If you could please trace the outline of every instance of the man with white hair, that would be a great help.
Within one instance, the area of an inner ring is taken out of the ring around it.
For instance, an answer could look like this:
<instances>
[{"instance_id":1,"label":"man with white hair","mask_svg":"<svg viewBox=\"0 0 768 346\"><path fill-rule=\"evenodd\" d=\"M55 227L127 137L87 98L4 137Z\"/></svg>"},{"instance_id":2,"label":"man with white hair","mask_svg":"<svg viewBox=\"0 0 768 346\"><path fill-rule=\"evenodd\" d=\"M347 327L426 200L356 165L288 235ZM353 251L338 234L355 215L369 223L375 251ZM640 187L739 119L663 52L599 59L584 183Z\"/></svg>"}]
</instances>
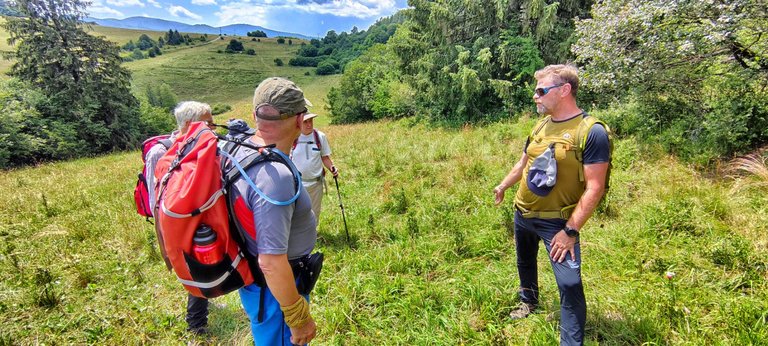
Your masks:
<instances>
[{"instance_id":1,"label":"man with white hair","mask_svg":"<svg viewBox=\"0 0 768 346\"><path fill-rule=\"evenodd\" d=\"M173 111L174 116L178 125L178 129L172 133L169 139L170 143L180 136L187 132L189 127L192 122L203 121L207 122L213 128L213 120L211 107L208 104L194 101L186 101L178 104ZM208 310L208 301L207 299L194 296L188 293L187 313L186 320L188 326L188 330L196 334L207 334ZM146 172L154 172L157 162L167 151L169 145L158 143L147 152L146 159ZM146 178L147 182L150 210L154 210L156 202L155 189L155 179L154 174L147 174Z\"/></svg>"}]
</instances>

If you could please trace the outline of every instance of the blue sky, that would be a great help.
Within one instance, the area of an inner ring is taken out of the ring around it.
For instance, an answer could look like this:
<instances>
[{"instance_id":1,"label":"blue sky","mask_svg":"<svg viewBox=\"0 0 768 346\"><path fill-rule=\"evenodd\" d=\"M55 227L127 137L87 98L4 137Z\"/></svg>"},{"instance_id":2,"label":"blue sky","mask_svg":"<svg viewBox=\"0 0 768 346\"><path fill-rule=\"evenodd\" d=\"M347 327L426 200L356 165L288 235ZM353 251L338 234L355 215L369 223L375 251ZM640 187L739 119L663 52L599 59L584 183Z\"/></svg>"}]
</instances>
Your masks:
<instances>
[{"instance_id":1,"label":"blue sky","mask_svg":"<svg viewBox=\"0 0 768 346\"><path fill-rule=\"evenodd\" d=\"M324 36L328 30L349 31L354 25L361 29L366 29L379 18L393 14L400 9L407 8L407 0L93 0L87 11L91 17L120 19L135 16L142 16L170 20L190 24L207 24L215 27L233 24L251 24L274 30L304 34L310 36Z\"/></svg>"}]
</instances>

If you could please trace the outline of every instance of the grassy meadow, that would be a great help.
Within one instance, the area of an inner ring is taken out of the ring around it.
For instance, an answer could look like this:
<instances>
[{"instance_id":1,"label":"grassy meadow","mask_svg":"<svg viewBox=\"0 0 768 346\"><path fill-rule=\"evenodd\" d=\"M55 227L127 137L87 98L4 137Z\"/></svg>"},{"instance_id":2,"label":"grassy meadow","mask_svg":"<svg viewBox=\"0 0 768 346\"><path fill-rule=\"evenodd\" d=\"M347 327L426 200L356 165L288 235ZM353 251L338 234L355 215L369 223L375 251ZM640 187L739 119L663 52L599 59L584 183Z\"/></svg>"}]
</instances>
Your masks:
<instances>
[{"instance_id":1,"label":"grassy meadow","mask_svg":"<svg viewBox=\"0 0 768 346\"><path fill-rule=\"evenodd\" d=\"M491 190L512 165L532 121L525 119L478 128L436 129L409 120L326 127L334 150L353 247L347 245L333 184L324 201L318 248L327 254L326 267L311 302L320 330L316 345L526 344L546 345L557 343L559 310L556 283L543 250L539 255L542 308L528 319L512 322L506 317L516 303L517 284L512 226L511 190L503 207L493 207ZM654 150L641 150L632 138L618 141L611 190L607 201L583 232L583 274L588 305L587 344L759 345L768 342L767 226L766 191L757 189L732 190L733 182L709 178ZM0 197L0 316L5 327L0 332L0 344L177 344L181 342L251 345L248 323L236 293L214 300L210 320L212 336L198 340L185 332L185 293L158 256L153 227L135 213L131 194L141 162L136 151L0 173L0 184L7 193ZM664 277L667 271L676 273L670 281Z\"/></svg>"},{"instance_id":2,"label":"grassy meadow","mask_svg":"<svg viewBox=\"0 0 768 346\"><path fill-rule=\"evenodd\" d=\"M331 179L320 222L318 249L326 254L325 269L312 298L312 311L320 330L315 345L548 345L557 344L559 311L557 287L544 250L539 252L541 309L527 319L512 322L507 316L516 304L518 283L512 229L512 188L503 206L494 207L492 189L518 159L522 144L535 119L525 117L483 127L439 128L410 119L328 127L326 115L317 121L328 135L341 176L339 180L352 243L347 245L335 187ZM582 233L583 275L588 306L587 345L766 345L768 340L768 200L764 185L748 185L749 177L728 178L720 171L701 173L654 149L643 146L630 137L617 141L610 194ZM249 326L236 293L211 300L210 336L198 339L185 331L186 294L159 257L153 226L136 214L132 194L141 165L140 153L134 151L0 172L0 284L0 345L56 344L252 345ZM256 51L256 56L220 54L230 38L167 52L160 57L127 63L137 93L150 83L167 82L182 99L232 104L233 110L216 118L237 117L250 120L250 98L256 83L273 74L294 79L315 105L311 110L325 115L325 94L340 78L315 76L311 68L276 67L274 58L289 59L298 45L278 45L271 39L243 43Z\"/></svg>"}]
</instances>

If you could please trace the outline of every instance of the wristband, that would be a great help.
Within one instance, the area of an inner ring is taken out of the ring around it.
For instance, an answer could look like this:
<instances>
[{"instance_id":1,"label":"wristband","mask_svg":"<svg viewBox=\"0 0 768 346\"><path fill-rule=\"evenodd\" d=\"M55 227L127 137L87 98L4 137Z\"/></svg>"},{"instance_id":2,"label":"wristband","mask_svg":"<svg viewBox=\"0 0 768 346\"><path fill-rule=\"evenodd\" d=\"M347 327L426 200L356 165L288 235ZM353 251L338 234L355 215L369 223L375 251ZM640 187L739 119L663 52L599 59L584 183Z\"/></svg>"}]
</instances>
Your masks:
<instances>
[{"instance_id":1,"label":"wristband","mask_svg":"<svg viewBox=\"0 0 768 346\"><path fill-rule=\"evenodd\" d=\"M283 311L285 323L291 328L299 328L303 326L307 323L310 318L309 308L309 304L306 299L300 296L296 302L289 306L280 306L281 310Z\"/></svg>"}]
</instances>

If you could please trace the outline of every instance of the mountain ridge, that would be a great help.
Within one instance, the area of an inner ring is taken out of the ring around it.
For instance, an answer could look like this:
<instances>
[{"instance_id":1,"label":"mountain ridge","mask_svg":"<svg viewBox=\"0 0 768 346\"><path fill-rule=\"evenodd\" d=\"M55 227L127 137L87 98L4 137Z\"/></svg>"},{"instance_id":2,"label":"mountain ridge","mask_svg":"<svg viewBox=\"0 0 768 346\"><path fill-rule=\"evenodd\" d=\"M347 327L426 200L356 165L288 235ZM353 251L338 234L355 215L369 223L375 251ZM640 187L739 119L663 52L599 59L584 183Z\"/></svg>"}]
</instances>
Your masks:
<instances>
[{"instance_id":1,"label":"mountain ridge","mask_svg":"<svg viewBox=\"0 0 768 346\"><path fill-rule=\"evenodd\" d=\"M260 30L266 33L268 37L290 37L302 39L312 39L312 37L296 33L292 33L273 30L258 26L246 24L235 24L219 27L214 27L204 24L188 24L167 20L155 18L138 16L123 19L87 17L82 21L91 22L102 26L126 29L135 29L157 31L161 31L176 30L180 32L219 35L220 34L244 36L249 32Z\"/></svg>"}]
</instances>

